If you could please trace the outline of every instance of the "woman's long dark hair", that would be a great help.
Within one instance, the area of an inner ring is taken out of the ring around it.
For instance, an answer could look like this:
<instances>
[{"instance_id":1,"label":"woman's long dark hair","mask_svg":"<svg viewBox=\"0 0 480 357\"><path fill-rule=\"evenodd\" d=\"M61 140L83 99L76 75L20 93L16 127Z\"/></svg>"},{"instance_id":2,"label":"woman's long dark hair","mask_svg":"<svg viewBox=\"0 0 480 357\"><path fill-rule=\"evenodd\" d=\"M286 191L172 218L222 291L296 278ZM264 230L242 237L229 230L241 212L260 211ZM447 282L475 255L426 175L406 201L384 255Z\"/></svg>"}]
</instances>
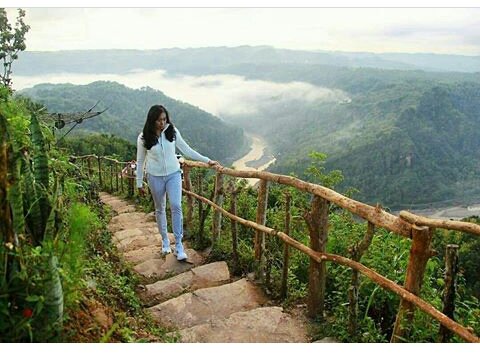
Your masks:
<instances>
[{"instance_id":1,"label":"woman's long dark hair","mask_svg":"<svg viewBox=\"0 0 480 357\"><path fill-rule=\"evenodd\" d=\"M172 142L175 140L176 134L174 126L171 122L169 116L168 112L164 106L160 105L153 105L148 112L146 121L143 130L143 140L145 148L149 150L158 143L158 138L156 132L156 128L155 123L161 113L165 113L166 117L166 121L169 125L165 132L166 139Z\"/></svg>"}]
</instances>

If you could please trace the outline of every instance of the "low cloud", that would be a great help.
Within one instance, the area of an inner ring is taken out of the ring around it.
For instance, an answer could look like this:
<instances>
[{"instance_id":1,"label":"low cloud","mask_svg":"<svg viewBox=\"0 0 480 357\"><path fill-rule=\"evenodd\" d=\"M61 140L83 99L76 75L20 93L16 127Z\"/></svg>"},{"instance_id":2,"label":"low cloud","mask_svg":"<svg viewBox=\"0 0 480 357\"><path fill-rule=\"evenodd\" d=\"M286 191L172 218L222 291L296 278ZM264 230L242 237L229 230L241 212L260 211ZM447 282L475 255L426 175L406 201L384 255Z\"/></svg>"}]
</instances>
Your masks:
<instances>
[{"instance_id":1,"label":"low cloud","mask_svg":"<svg viewBox=\"0 0 480 357\"><path fill-rule=\"evenodd\" d=\"M217 116L232 116L255 115L265 108L293 101L315 102L319 101L328 102L348 101L349 99L346 93L340 90L334 90L317 86L303 82L278 83L258 80L248 80L243 77L234 75L182 76L169 77L164 70L148 71L136 70L126 75L104 74L80 74L70 73L23 77L18 75L14 79L14 88L18 90L42 83L70 83L78 85L83 85L100 80L117 82L136 89L147 86L161 91L168 96L196 106Z\"/></svg>"}]
</instances>

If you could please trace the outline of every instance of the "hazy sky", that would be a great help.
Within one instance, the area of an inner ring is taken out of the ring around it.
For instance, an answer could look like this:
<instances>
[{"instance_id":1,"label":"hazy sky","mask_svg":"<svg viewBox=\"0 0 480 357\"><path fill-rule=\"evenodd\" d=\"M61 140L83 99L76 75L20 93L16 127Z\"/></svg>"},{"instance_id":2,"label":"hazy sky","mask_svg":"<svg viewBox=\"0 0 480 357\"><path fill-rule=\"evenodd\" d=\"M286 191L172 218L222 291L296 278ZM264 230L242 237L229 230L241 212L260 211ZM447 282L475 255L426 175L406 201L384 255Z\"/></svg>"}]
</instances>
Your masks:
<instances>
[{"instance_id":1,"label":"hazy sky","mask_svg":"<svg viewBox=\"0 0 480 357\"><path fill-rule=\"evenodd\" d=\"M423 52L474 55L480 55L480 8L243 8L26 8L27 13L26 22L32 27L27 36L27 50L35 51L85 49L152 49L178 47L234 46L245 45L269 45L279 48L318 50L381 52ZM9 17L14 20L16 9L8 9Z\"/></svg>"}]
</instances>

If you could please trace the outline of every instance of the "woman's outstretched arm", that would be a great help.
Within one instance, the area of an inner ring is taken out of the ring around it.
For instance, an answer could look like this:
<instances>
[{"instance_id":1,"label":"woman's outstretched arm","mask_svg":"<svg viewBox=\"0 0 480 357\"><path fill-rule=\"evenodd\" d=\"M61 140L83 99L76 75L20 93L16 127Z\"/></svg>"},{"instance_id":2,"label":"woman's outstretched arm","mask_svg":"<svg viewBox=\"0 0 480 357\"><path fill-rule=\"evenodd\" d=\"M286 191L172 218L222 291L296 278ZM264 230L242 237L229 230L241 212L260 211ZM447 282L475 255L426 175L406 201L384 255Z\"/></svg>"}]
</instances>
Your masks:
<instances>
[{"instance_id":1,"label":"woman's outstretched arm","mask_svg":"<svg viewBox=\"0 0 480 357\"><path fill-rule=\"evenodd\" d=\"M181 135L179 130L175 127L176 133L176 145L184 155L191 159L202 162L207 163L211 162L210 158L207 157L200 154L196 151L191 148L184 140Z\"/></svg>"}]
</instances>

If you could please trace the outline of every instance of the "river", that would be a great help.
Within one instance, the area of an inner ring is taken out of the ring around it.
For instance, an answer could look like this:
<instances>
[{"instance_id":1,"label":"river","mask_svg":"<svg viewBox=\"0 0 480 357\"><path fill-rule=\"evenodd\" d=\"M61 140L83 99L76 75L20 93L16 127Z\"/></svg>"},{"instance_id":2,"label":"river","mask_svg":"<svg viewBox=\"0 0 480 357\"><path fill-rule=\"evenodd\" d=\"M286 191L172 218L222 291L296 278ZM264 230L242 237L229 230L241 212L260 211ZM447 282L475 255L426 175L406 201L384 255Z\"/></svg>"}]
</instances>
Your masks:
<instances>
[{"instance_id":1,"label":"river","mask_svg":"<svg viewBox=\"0 0 480 357\"><path fill-rule=\"evenodd\" d=\"M236 161L232 164L235 169L240 170L251 170L262 171L268 168L276 160L273 156L268 154L267 145L264 139L257 135L249 133L245 134L252 139L250 150L247 154ZM460 220L465 217L476 215L480 216L480 203L467 206L448 206L441 208L435 208L419 210L408 210L414 213L427 217L439 219L451 219ZM247 181L250 186L254 186L258 181L258 179L248 178ZM393 214L398 215L399 212L392 212Z\"/></svg>"},{"instance_id":2,"label":"river","mask_svg":"<svg viewBox=\"0 0 480 357\"><path fill-rule=\"evenodd\" d=\"M480 216L480 203L466 206L451 206L440 208L436 208L417 210L407 210L413 213L426 217L437 219L448 220L452 219L456 220L460 220L467 217L472 216ZM399 212L391 212L394 214L398 215Z\"/></svg>"},{"instance_id":3,"label":"river","mask_svg":"<svg viewBox=\"0 0 480 357\"><path fill-rule=\"evenodd\" d=\"M235 161L232 165L236 170L248 170L263 171L276 161L275 157L267 153L267 146L265 141L259 136L250 133L246 133L247 136L251 138L252 142L251 141L250 151L246 155L239 159ZM248 178L247 180L250 186L254 186L258 181L258 179Z\"/></svg>"},{"instance_id":4,"label":"river","mask_svg":"<svg viewBox=\"0 0 480 357\"><path fill-rule=\"evenodd\" d=\"M257 135L249 133L245 134L251 138L251 144L249 152L244 156L239 159L232 164L235 169L240 170L250 170L263 171L276 161L275 156L268 154L267 145L264 139ZM450 219L461 220L462 218L474 215L480 216L480 203L467 206L448 206L441 208L435 208L419 210L408 210L414 213L427 217L446 220ZM254 186L258 181L258 179L248 178L247 181L250 186ZM392 212L393 214L398 215L399 212Z\"/></svg>"}]
</instances>

